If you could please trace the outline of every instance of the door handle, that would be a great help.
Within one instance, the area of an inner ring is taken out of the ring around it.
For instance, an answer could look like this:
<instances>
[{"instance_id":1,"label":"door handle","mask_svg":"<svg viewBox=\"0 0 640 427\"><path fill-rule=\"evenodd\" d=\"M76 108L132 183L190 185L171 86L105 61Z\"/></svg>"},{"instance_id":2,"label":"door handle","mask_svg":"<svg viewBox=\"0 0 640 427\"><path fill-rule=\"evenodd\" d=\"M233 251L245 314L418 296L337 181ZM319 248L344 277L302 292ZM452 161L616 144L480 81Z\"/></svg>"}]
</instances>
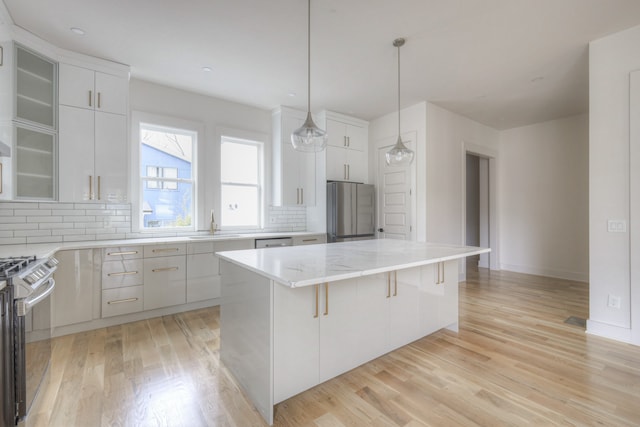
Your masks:
<instances>
[{"instance_id":1,"label":"door handle","mask_svg":"<svg viewBox=\"0 0 640 427\"><path fill-rule=\"evenodd\" d=\"M384 230L383 228L379 228L378 231L379 232L381 233L385 231Z\"/></svg>"}]
</instances>

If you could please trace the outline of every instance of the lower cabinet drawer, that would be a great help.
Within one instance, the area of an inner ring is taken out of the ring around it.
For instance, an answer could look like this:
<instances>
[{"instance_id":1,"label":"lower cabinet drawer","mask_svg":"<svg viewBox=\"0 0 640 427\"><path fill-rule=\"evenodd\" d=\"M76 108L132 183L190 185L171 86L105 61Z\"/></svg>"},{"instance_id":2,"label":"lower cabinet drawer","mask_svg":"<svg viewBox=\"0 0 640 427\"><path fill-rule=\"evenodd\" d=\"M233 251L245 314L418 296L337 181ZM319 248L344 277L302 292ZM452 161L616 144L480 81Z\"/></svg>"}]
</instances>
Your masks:
<instances>
[{"instance_id":1,"label":"lower cabinet drawer","mask_svg":"<svg viewBox=\"0 0 640 427\"><path fill-rule=\"evenodd\" d=\"M106 289L102 291L102 318L138 312L143 310L143 286L130 286L132 287L127 287L111 289Z\"/></svg>"},{"instance_id":2,"label":"lower cabinet drawer","mask_svg":"<svg viewBox=\"0 0 640 427\"><path fill-rule=\"evenodd\" d=\"M135 259L133 260L111 261L103 262L102 267L102 288L107 289L140 285L144 283L143 276L143 259Z\"/></svg>"}]
</instances>

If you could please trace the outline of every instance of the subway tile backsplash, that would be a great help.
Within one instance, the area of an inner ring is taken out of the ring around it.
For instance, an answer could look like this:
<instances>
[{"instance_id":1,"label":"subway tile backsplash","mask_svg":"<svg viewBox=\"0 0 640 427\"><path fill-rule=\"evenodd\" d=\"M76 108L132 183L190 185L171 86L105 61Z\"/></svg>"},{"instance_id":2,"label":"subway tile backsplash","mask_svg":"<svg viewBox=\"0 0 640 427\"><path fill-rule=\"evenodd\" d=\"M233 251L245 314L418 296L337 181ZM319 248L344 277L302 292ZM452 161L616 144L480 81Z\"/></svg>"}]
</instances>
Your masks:
<instances>
[{"instance_id":1,"label":"subway tile backsplash","mask_svg":"<svg viewBox=\"0 0 640 427\"><path fill-rule=\"evenodd\" d=\"M103 240L171 236L175 236L194 233L175 232L149 233L133 233L131 229L131 205L127 204L24 202L0 202L0 244L56 243L61 242ZM242 230L248 232L293 232L306 230L306 211L304 207L272 207L268 209L264 230Z\"/></svg>"}]
</instances>

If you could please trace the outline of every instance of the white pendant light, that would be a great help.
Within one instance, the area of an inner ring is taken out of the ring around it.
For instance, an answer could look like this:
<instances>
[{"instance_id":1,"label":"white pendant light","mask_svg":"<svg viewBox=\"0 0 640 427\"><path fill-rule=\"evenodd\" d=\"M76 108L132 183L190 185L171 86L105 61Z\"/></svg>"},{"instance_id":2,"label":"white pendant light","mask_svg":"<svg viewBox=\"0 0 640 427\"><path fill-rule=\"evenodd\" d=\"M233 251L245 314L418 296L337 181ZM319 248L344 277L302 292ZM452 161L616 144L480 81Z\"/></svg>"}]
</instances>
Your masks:
<instances>
[{"instance_id":1,"label":"white pendant light","mask_svg":"<svg viewBox=\"0 0 640 427\"><path fill-rule=\"evenodd\" d=\"M299 151L310 152L318 152L324 150L327 144L328 136L326 132L315 125L312 118L310 108L310 36L311 15L310 10L310 6L311 0L308 0L308 111L306 119L303 125L292 133L291 137L291 141L294 148Z\"/></svg>"},{"instance_id":2,"label":"white pendant light","mask_svg":"<svg viewBox=\"0 0 640 427\"><path fill-rule=\"evenodd\" d=\"M401 167L410 165L414 157L414 152L405 146L400 135L400 94L400 47L405 44L405 38L398 38L393 41L393 46L398 47L398 136L396 144L385 154L387 166L397 166Z\"/></svg>"}]
</instances>

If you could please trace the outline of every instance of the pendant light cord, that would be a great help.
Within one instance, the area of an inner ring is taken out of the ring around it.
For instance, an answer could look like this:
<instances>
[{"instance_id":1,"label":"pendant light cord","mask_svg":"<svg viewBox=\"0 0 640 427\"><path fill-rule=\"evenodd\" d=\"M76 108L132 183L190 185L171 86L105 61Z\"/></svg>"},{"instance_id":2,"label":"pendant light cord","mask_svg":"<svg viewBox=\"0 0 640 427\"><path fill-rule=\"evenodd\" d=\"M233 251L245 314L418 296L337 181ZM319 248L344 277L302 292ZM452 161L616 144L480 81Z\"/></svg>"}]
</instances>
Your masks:
<instances>
[{"instance_id":1,"label":"pendant light cord","mask_svg":"<svg viewBox=\"0 0 640 427\"><path fill-rule=\"evenodd\" d=\"M310 37L311 29L310 31L311 21L311 17L310 8L311 0L308 0L308 111L310 114L310 59Z\"/></svg>"},{"instance_id":2,"label":"pendant light cord","mask_svg":"<svg viewBox=\"0 0 640 427\"><path fill-rule=\"evenodd\" d=\"M398 44L397 48L398 52L398 138L400 138L400 104L400 74L400 50L401 44Z\"/></svg>"}]
</instances>

